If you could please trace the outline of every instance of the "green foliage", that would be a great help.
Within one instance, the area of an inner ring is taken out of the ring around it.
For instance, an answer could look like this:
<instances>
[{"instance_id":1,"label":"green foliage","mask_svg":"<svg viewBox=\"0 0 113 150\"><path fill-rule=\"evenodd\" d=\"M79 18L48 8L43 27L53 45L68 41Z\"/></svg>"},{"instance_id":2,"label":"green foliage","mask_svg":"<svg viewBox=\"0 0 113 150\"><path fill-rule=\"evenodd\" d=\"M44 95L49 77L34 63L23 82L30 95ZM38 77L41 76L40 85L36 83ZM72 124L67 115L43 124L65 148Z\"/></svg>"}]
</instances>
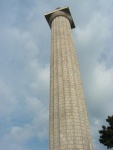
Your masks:
<instances>
[{"instance_id":1,"label":"green foliage","mask_svg":"<svg viewBox=\"0 0 113 150\"><path fill-rule=\"evenodd\" d=\"M113 116L110 117L109 115L108 118L105 120L109 123L108 127L104 126L102 126L102 130L99 131L100 135L100 140L99 138L100 143L105 144L103 145L107 146L107 149L109 149L113 148Z\"/></svg>"}]
</instances>

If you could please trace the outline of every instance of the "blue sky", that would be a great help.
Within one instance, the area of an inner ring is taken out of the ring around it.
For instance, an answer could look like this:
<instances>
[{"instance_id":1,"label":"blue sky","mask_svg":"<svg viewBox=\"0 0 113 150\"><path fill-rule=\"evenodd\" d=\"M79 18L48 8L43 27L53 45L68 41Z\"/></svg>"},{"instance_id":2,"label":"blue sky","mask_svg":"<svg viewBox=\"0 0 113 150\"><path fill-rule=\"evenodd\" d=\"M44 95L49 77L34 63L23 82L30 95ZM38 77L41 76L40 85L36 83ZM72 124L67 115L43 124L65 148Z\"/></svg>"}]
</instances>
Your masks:
<instances>
[{"instance_id":1,"label":"blue sky","mask_svg":"<svg viewBox=\"0 0 113 150\"><path fill-rule=\"evenodd\" d=\"M106 117L113 114L113 62L113 20L113 0L80 0L78 1L72 0L10 0L0 0L0 150L48 150L48 115L49 95L50 49L50 39L51 31L44 17L44 14L59 7L69 6L72 15L76 25L76 28L72 31L76 48L84 91L85 95L89 118L93 142L95 150L104 150L108 149L98 142L99 136L98 131L105 122Z\"/></svg>"}]
</instances>

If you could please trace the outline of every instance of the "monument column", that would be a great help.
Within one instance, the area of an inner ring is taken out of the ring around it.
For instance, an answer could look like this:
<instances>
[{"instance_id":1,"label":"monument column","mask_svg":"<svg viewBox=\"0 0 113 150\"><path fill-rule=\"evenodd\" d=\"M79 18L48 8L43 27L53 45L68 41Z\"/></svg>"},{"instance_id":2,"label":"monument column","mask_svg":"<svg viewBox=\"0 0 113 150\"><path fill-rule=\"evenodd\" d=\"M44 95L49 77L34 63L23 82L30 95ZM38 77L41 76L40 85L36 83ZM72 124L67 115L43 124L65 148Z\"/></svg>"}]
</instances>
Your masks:
<instances>
[{"instance_id":1,"label":"monument column","mask_svg":"<svg viewBox=\"0 0 113 150\"><path fill-rule=\"evenodd\" d=\"M88 119L85 101L84 99L84 95L82 87L76 53L75 52L75 48L72 36L71 29L75 27L71 14L68 7L67 7L57 9L56 10L45 15L46 18L51 28L51 50L50 73L50 99L49 122L49 150L93 150L90 133L90 129Z\"/></svg>"}]
</instances>

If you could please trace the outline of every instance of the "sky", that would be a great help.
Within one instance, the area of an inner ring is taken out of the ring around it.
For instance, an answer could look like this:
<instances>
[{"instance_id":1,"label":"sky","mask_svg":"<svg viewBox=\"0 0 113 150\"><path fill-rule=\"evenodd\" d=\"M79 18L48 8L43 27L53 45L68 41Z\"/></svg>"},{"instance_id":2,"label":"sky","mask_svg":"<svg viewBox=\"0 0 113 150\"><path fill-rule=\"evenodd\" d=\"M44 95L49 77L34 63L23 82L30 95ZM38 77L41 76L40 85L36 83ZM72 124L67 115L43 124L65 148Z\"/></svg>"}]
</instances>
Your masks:
<instances>
[{"instance_id":1,"label":"sky","mask_svg":"<svg viewBox=\"0 0 113 150\"><path fill-rule=\"evenodd\" d=\"M105 120L107 116L113 115L113 0L40 0L0 0L0 150L48 150L48 125L49 103L50 61L51 31L45 19L44 14L59 7L69 6L76 28L72 30L73 37L75 44L81 75L88 113L90 125L93 144L95 150L106 150L106 147L99 143L99 134L98 132L103 124L107 125Z\"/></svg>"}]
</instances>

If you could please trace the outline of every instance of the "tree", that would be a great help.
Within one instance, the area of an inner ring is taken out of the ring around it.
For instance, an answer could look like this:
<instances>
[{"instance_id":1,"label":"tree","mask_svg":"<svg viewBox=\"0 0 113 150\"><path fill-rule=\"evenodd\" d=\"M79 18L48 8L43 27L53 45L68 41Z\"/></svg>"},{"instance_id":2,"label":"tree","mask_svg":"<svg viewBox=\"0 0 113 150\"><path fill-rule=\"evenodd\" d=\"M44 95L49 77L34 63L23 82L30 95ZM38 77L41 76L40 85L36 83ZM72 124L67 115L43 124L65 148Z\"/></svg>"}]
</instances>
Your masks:
<instances>
[{"instance_id":1,"label":"tree","mask_svg":"<svg viewBox=\"0 0 113 150\"><path fill-rule=\"evenodd\" d=\"M108 123L109 124L108 127L104 126L103 124L102 129L103 130L99 130L100 136L100 140L99 138L100 143L105 144L103 145L107 146L107 149L109 149L113 148L113 116L110 117L109 115L108 118L106 120Z\"/></svg>"}]
</instances>

